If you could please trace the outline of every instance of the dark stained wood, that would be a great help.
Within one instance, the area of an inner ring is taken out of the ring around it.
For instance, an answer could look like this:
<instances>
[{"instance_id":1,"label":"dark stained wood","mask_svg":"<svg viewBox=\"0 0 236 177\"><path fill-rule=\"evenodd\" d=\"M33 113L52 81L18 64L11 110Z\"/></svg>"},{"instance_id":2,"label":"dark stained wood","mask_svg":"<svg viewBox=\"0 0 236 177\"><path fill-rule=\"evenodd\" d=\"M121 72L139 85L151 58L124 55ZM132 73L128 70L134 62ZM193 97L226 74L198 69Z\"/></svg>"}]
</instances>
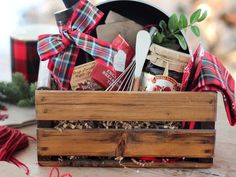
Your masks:
<instances>
[{"instance_id":1,"label":"dark stained wood","mask_svg":"<svg viewBox=\"0 0 236 177\"><path fill-rule=\"evenodd\" d=\"M201 158L208 158L213 156L215 136L214 130L133 130L129 131L121 130L103 130L99 129L87 130L66 130L62 132L52 129L38 129L38 154L41 156L68 156L72 155L81 156L108 156L115 157L119 156L130 157L178 157Z\"/></svg>"},{"instance_id":2,"label":"dark stained wood","mask_svg":"<svg viewBox=\"0 0 236 177\"><path fill-rule=\"evenodd\" d=\"M203 129L215 129L215 122L204 122L200 123L200 128ZM203 163L212 163L213 165L213 158L209 158L207 159L198 159L198 162ZM214 148L213 152L215 152L215 146L216 136L214 139Z\"/></svg>"},{"instance_id":3,"label":"dark stained wood","mask_svg":"<svg viewBox=\"0 0 236 177\"><path fill-rule=\"evenodd\" d=\"M37 127L40 128L52 128L54 126L53 121L37 121Z\"/></svg>"},{"instance_id":4,"label":"dark stained wood","mask_svg":"<svg viewBox=\"0 0 236 177\"><path fill-rule=\"evenodd\" d=\"M163 93L131 92L72 92L50 91L36 91L36 112L38 120L76 120L121 121L185 121L214 122L216 117L216 107L217 93L188 93L184 92L178 93Z\"/></svg>"},{"instance_id":5,"label":"dark stained wood","mask_svg":"<svg viewBox=\"0 0 236 177\"><path fill-rule=\"evenodd\" d=\"M154 163L144 166L139 166L130 161L122 161L121 163L122 165L118 164L120 163L114 160L96 160L82 159L84 160L70 161L65 161L61 162L57 161L39 161L39 163L41 166L50 167L56 167L54 166L63 167L67 166L78 167L106 167L125 168L123 167L132 168L197 168L195 169L199 168L203 169L204 168L210 168L212 167L212 163L200 163L188 161L184 161L172 163Z\"/></svg>"}]
</instances>

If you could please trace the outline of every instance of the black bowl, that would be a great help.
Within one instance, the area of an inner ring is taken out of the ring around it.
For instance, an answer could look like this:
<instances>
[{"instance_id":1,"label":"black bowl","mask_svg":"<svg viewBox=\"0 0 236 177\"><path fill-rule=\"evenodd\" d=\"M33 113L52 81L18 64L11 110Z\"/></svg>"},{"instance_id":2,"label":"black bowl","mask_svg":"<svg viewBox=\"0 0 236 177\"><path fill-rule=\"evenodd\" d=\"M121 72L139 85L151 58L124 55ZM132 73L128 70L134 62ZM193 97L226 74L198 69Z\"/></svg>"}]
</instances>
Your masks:
<instances>
[{"instance_id":1,"label":"black bowl","mask_svg":"<svg viewBox=\"0 0 236 177\"><path fill-rule=\"evenodd\" d=\"M106 17L110 10L111 10L128 18L135 21L140 24L146 26L144 25L153 24L159 24L159 21L163 20L167 21L169 19L168 18L167 14L157 7L153 5L145 3L145 2L129 0L113 0L105 2L104 2L97 5L98 8L104 13ZM104 17L101 23L104 23Z\"/></svg>"}]
</instances>

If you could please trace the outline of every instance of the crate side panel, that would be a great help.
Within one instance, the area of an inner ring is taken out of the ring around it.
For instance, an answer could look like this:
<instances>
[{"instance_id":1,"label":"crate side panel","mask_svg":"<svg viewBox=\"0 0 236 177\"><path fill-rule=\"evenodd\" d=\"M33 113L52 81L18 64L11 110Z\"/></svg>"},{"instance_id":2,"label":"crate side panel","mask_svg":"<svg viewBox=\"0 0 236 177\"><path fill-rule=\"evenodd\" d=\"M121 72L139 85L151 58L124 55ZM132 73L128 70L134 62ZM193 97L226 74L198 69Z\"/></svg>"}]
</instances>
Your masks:
<instances>
[{"instance_id":1,"label":"crate side panel","mask_svg":"<svg viewBox=\"0 0 236 177\"><path fill-rule=\"evenodd\" d=\"M38 154L41 156L67 156L71 155L84 156L111 156L116 157L120 156L129 157L180 157L203 158L208 158L213 156L213 152L215 136L214 130L135 130L131 131L117 130L66 130L61 132L51 129L38 129Z\"/></svg>"},{"instance_id":2,"label":"crate side panel","mask_svg":"<svg viewBox=\"0 0 236 177\"><path fill-rule=\"evenodd\" d=\"M211 122L215 121L216 115L216 93L163 93L127 92L63 92L37 91L36 96L36 111L38 120L89 120L106 121L104 120L113 121L200 121Z\"/></svg>"}]
</instances>

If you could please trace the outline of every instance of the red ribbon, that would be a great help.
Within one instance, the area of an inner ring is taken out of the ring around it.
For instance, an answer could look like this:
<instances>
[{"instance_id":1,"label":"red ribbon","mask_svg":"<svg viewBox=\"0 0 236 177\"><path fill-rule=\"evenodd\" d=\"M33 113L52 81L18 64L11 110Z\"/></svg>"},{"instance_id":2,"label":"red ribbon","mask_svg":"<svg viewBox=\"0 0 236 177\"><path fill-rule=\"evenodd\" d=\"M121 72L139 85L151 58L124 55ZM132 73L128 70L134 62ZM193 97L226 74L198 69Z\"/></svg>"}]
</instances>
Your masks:
<instances>
[{"instance_id":1,"label":"red ribbon","mask_svg":"<svg viewBox=\"0 0 236 177\"><path fill-rule=\"evenodd\" d=\"M95 38L89 35L89 34L97 25L103 17L103 13L86 0L80 0L77 7L65 26L59 26L60 34L52 35L42 35L39 37L38 48L38 52L41 60L48 60L49 58L49 63L48 67L54 77L60 85L60 89L68 89L70 85L70 81L77 58L79 54L79 50L81 49L95 58L99 58L107 65L112 65L114 55L116 54L116 50L108 43Z\"/></svg>"}]
</instances>

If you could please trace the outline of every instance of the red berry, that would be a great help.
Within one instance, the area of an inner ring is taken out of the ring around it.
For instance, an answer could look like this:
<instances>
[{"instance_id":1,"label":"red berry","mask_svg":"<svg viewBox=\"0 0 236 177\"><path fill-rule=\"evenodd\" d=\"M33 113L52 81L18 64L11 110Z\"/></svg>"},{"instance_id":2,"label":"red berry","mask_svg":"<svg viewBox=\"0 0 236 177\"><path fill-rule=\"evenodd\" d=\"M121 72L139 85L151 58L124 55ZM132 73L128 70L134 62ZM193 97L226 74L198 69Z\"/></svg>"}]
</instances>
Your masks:
<instances>
[{"instance_id":1,"label":"red berry","mask_svg":"<svg viewBox=\"0 0 236 177\"><path fill-rule=\"evenodd\" d=\"M153 91L160 91L161 89L161 87L159 86L157 86L153 88Z\"/></svg>"},{"instance_id":2,"label":"red berry","mask_svg":"<svg viewBox=\"0 0 236 177\"><path fill-rule=\"evenodd\" d=\"M166 87L165 86L164 91L171 91L170 87Z\"/></svg>"}]
</instances>

